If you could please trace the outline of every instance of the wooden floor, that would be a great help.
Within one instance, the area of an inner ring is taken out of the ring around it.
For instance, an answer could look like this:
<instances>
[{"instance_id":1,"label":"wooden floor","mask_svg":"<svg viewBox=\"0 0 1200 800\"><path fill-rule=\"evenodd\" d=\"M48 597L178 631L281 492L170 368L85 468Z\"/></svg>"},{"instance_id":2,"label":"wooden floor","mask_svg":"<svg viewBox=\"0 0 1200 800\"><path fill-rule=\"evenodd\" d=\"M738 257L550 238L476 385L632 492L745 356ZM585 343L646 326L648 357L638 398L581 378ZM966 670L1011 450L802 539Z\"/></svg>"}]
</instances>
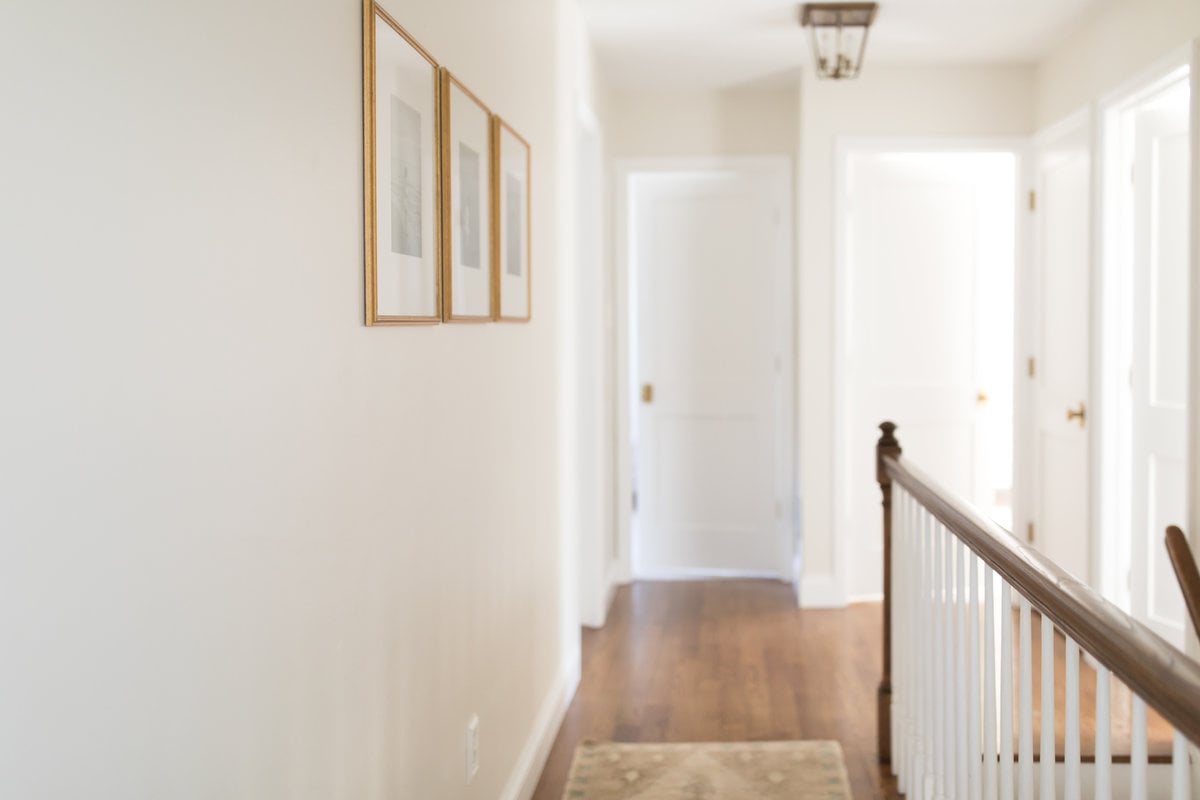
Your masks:
<instances>
[{"instance_id":1,"label":"wooden floor","mask_svg":"<svg viewBox=\"0 0 1200 800\"><path fill-rule=\"evenodd\" d=\"M880 673L881 610L878 604L855 605L843 610L797 610L791 587L777 581L735 581L639 583L619 589L604 629L583 633L583 677L534 795L534 800L560 800L575 746L582 741L707 741L831 739L841 741L855 798L894 797L894 781L879 767L875 750L875 696Z\"/></svg>"},{"instance_id":2,"label":"wooden floor","mask_svg":"<svg viewBox=\"0 0 1200 800\"><path fill-rule=\"evenodd\" d=\"M533 800L560 800L575 747L583 740L637 742L834 739L842 743L854 798L897 797L894 781L876 759L876 693L881 667L881 605L868 603L837 610L798 610L790 586L775 581L636 582L619 590L604 629L583 631L583 679L555 742ZM1086 755L1094 705L1094 679L1085 667L1081 679L1081 711ZM1127 720L1116 710L1129 707L1114 685L1114 754L1127 753ZM1151 754L1169 749L1170 727L1151 716ZM1056 718L1063 719L1062 642L1057 645ZM1039 688L1036 617L1034 623L1034 687ZM1035 704L1035 752L1037 748L1037 708Z\"/></svg>"}]
</instances>

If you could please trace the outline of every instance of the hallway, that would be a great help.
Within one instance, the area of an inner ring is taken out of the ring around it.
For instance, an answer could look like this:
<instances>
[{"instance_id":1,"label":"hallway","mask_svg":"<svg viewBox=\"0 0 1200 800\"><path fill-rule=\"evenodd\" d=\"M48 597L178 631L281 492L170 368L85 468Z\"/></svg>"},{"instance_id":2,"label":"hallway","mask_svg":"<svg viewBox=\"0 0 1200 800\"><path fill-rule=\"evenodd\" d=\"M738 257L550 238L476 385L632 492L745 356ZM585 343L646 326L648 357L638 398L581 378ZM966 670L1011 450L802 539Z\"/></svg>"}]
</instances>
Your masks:
<instances>
[{"instance_id":1,"label":"hallway","mask_svg":"<svg viewBox=\"0 0 1200 800\"><path fill-rule=\"evenodd\" d=\"M837 739L843 747L853 795L857 798L894 797L894 782L875 761L875 694L880 672L881 609L878 604L860 604L837 610L799 610L789 585L760 579L692 582L641 582L619 588L605 629L584 631L582 681L560 730L533 800L559 800L576 745L584 740L640 742Z\"/></svg>"}]
</instances>

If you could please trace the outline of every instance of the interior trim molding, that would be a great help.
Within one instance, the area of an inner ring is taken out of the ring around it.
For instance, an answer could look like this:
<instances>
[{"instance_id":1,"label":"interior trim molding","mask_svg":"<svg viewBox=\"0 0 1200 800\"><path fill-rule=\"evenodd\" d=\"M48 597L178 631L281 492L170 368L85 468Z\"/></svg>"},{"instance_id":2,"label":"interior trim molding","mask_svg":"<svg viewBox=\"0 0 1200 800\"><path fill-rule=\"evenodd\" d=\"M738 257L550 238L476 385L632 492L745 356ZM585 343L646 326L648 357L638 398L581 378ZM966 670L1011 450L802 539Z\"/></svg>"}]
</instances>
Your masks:
<instances>
[{"instance_id":1,"label":"interior trim molding","mask_svg":"<svg viewBox=\"0 0 1200 800\"><path fill-rule=\"evenodd\" d=\"M500 796L501 800L529 800L535 790L567 710L575 695L581 676L581 651L574 647L572 652L565 655L557 676L539 709L530 733L519 755L503 791Z\"/></svg>"}]
</instances>

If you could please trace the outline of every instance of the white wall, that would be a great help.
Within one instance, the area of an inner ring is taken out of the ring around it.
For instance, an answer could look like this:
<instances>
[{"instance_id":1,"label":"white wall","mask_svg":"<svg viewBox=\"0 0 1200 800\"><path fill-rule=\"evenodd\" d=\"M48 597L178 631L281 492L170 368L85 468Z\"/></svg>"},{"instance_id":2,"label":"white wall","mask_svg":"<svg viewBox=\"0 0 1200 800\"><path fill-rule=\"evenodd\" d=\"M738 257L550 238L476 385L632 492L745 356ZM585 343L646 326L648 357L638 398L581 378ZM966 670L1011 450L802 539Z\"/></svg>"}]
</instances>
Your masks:
<instances>
[{"instance_id":1,"label":"white wall","mask_svg":"<svg viewBox=\"0 0 1200 800\"><path fill-rule=\"evenodd\" d=\"M1035 88L1037 128L1042 129L1062 119L1150 67L1173 50L1187 45L1200 34L1200 4L1194 0L1106 0L1090 11L1071 34L1065 37L1037 67Z\"/></svg>"},{"instance_id":2,"label":"white wall","mask_svg":"<svg viewBox=\"0 0 1200 800\"><path fill-rule=\"evenodd\" d=\"M987 137L1028 135L1033 127L1033 69L1025 66L901 66L868 64L858 80L850 82L821 81L806 71L800 90L799 205L800 276L799 280L800 414L799 443L803 577L800 583L801 603L807 605L835 605L845 601L845 588L837 576L835 531L833 406L834 266L834 153L838 137ZM903 428L897 433L903 444Z\"/></svg>"},{"instance_id":3,"label":"white wall","mask_svg":"<svg viewBox=\"0 0 1200 800\"><path fill-rule=\"evenodd\" d=\"M795 150L797 109L795 91L785 90L739 89L715 92L612 92L606 129L611 154L617 158L648 157L679 158L738 155L785 155Z\"/></svg>"},{"instance_id":4,"label":"white wall","mask_svg":"<svg viewBox=\"0 0 1200 800\"><path fill-rule=\"evenodd\" d=\"M560 201L560 259L576 268L564 271L560 283L560 428L562 449L560 494L563 530L573 532L571 544L577 551L571 569L577 569L579 622L592 627L603 626L612 592L615 530L614 477L611 298L612 273L607 253L607 187L605 178L604 121L608 112L608 92L601 78L584 20L574 0L563 0L562 40L572 46L561 51L561 101L566 112L561 116ZM589 117L586 138L581 128L581 116Z\"/></svg>"},{"instance_id":5,"label":"white wall","mask_svg":"<svg viewBox=\"0 0 1200 800\"><path fill-rule=\"evenodd\" d=\"M556 165L557 0L388 0L385 7L533 143L534 318L531 324L369 330L362 325L362 203L360 6L331 0L174 3L65 1L8 7L0 31L0 70L7 76L0 142L0 439L0 796L52 798L503 798L542 710L552 717L577 653L577 628L561 609L570 573L562 568L558 503ZM472 787L463 786L463 727L472 712L481 718L482 767Z\"/></svg>"}]
</instances>

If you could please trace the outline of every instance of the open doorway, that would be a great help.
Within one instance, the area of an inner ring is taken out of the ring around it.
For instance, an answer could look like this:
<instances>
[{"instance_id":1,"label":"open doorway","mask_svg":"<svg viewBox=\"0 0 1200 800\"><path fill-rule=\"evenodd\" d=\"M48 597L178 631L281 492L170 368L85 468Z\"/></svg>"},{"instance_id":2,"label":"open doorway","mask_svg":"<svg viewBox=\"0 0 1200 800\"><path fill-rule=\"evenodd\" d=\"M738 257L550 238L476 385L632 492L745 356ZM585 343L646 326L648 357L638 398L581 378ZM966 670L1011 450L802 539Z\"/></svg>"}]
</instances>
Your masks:
<instances>
[{"instance_id":1,"label":"open doorway","mask_svg":"<svg viewBox=\"0 0 1200 800\"><path fill-rule=\"evenodd\" d=\"M1185 525L1187 510L1187 460L1190 204L1190 75L1185 56L1124 92L1108 104L1103 119L1105 140L1103 201L1106 234L1102 244L1102 270L1107 290L1101 368L1105 375L1105 402L1111 410L1100 433L1104 459L1104 489L1112 495L1113 514L1100 525L1104 589L1109 597L1176 646L1183 646L1186 615L1183 601L1162 538L1168 524Z\"/></svg>"},{"instance_id":2,"label":"open doorway","mask_svg":"<svg viewBox=\"0 0 1200 800\"><path fill-rule=\"evenodd\" d=\"M996 147L846 142L840 147L837 222L838 261L835 405L840 411L835 442L839 553L837 571L850 599L876 598L882 590L882 558L873 448L879 421L890 418L901 427L906 453L951 490L968 498L1006 527L1012 524L1013 424L1013 332L1018 154L1016 147Z\"/></svg>"},{"instance_id":3,"label":"open doorway","mask_svg":"<svg viewBox=\"0 0 1200 800\"><path fill-rule=\"evenodd\" d=\"M791 577L794 550L794 405L791 210L791 165L787 159L734 158L697 162L638 162L621 165L618 190L625 202L619 219L628 316L627 379L628 458L632 498L631 571L633 578L687 578L721 576Z\"/></svg>"}]
</instances>

